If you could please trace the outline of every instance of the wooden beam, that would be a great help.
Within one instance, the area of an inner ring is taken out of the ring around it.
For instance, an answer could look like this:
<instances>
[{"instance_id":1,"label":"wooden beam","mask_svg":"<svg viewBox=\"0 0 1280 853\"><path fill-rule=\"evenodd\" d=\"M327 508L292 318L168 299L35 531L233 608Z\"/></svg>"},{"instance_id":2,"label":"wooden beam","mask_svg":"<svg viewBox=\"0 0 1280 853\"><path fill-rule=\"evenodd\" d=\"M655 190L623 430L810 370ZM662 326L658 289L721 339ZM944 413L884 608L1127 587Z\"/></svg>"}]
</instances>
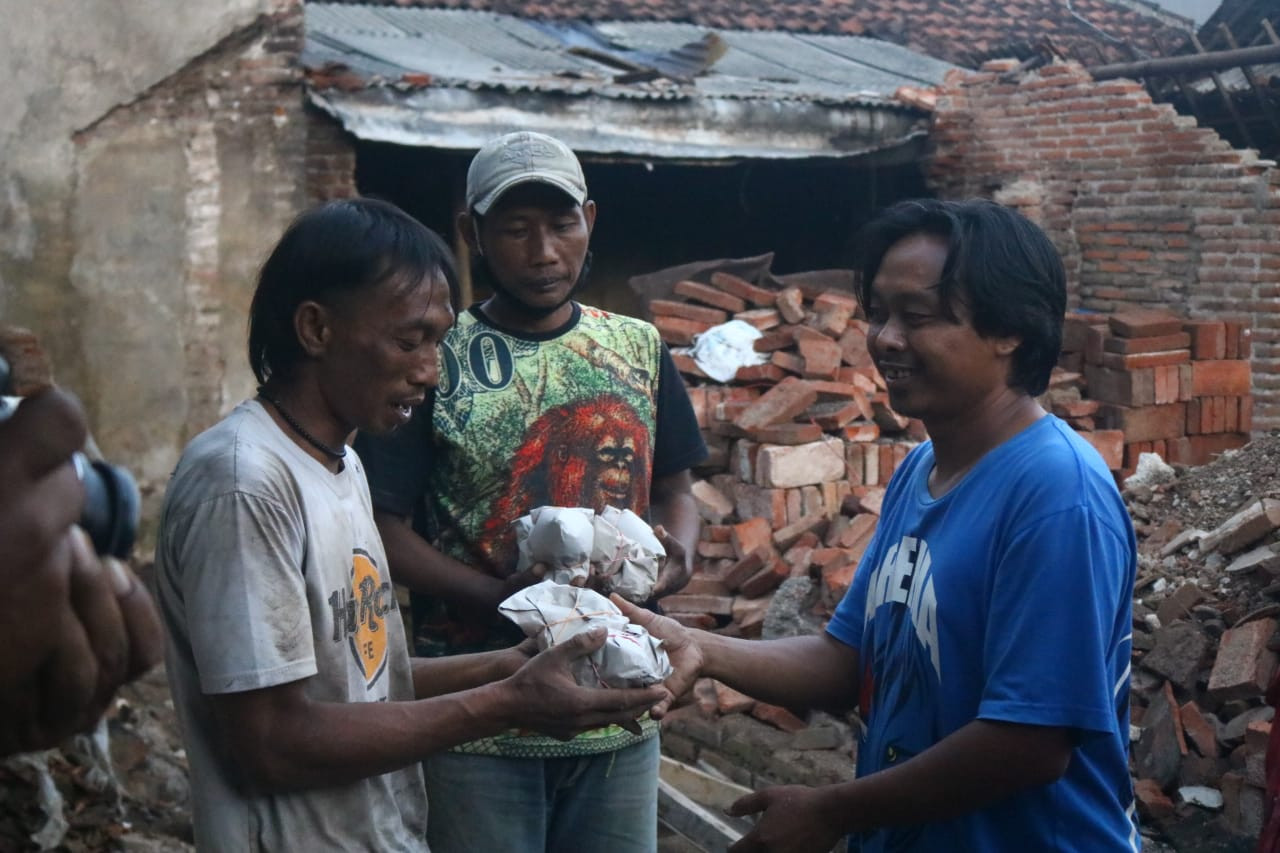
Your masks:
<instances>
[{"instance_id":1,"label":"wooden beam","mask_svg":"<svg viewBox=\"0 0 1280 853\"><path fill-rule=\"evenodd\" d=\"M1270 123L1277 136L1272 138L1280 138L1280 118L1273 107L1267 94L1259 81L1253 68L1247 65L1242 65L1241 69L1248 81L1263 113ZM1221 35L1231 49L1239 49L1239 45L1233 34L1226 24L1221 24L1220 29Z\"/></svg>"},{"instance_id":2,"label":"wooden beam","mask_svg":"<svg viewBox=\"0 0 1280 853\"><path fill-rule=\"evenodd\" d=\"M1245 147L1256 149L1258 148L1244 121L1237 108L1232 94L1225 85L1216 70L1210 70L1210 76L1227 110L1232 117L1245 143ZM1191 33L1190 38L1197 51L1202 55L1211 55L1206 51L1195 33Z\"/></svg>"},{"instance_id":3,"label":"wooden beam","mask_svg":"<svg viewBox=\"0 0 1280 853\"><path fill-rule=\"evenodd\" d=\"M676 831L708 853L723 853L742 837L742 833L731 826L720 816L700 805L666 780L659 778L658 807L659 820Z\"/></svg>"},{"instance_id":4,"label":"wooden beam","mask_svg":"<svg viewBox=\"0 0 1280 853\"><path fill-rule=\"evenodd\" d=\"M724 851L753 826L753 820L728 816L723 812L734 802L753 791L713 773L707 772L664 755L661 759L659 775L659 817L662 822L708 853Z\"/></svg>"},{"instance_id":5,"label":"wooden beam","mask_svg":"<svg viewBox=\"0 0 1280 853\"><path fill-rule=\"evenodd\" d=\"M660 778L674 785L697 802L706 807L723 811L737 800L752 793L752 789L715 776L702 770L666 756L661 756Z\"/></svg>"},{"instance_id":6,"label":"wooden beam","mask_svg":"<svg viewBox=\"0 0 1280 853\"><path fill-rule=\"evenodd\" d=\"M1169 75L1193 114L1199 117L1202 113L1198 99L1192 87L1188 85L1183 75L1179 74ZM1168 53L1166 41L1161 33L1156 35L1157 41L1166 48L1165 52ZM1146 78L1147 83L1157 78L1153 76Z\"/></svg>"},{"instance_id":7,"label":"wooden beam","mask_svg":"<svg viewBox=\"0 0 1280 853\"><path fill-rule=\"evenodd\" d=\"M1269 38L1272 45L1280 45L1280 36L1278 36L1271 24L1270 21L1264 18L1261 22L1262 27Z\"/></svg>"},{"instance_id":8,"label":"wooden beam","mask_svg":"<svg viewBox=\"0 0 1280 853\"><path fill-rule=\"evenodd\" d=\"M1110 64L1086 69L1095 80L1112 79L1122 77L1136 79L1151 76L1175 75L1225 69L1250 64L1262 64L1280 61L1280 44L1271 44L1252 47L1193 55L1144 60L1138 62Z\"/></svg>"}]
</instances>

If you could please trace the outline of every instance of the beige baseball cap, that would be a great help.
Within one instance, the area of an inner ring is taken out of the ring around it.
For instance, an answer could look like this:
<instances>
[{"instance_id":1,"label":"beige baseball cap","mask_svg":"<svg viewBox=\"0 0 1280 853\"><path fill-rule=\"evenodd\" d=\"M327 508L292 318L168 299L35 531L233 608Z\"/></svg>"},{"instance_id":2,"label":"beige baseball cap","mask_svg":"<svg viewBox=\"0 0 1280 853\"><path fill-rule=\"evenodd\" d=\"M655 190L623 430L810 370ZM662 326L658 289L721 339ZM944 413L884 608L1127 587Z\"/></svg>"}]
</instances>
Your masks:
<instances>
[{"instance_id":1,"label":"beige baseball cap","mask_svg":"<svg viewBox=\"0 0 1280 853\"><path fill-rule=\"evenodd\" d=\"M549 184L564 192L579 205L586 201L587 191L583 171L576 155L563 142L544 134L528 131L520 131L504 135L485 144L473 158L468 169L466 185L466 203L468 208L483 216L499 197L516 185L532 182Z\"/></svg>"}]
</instances>

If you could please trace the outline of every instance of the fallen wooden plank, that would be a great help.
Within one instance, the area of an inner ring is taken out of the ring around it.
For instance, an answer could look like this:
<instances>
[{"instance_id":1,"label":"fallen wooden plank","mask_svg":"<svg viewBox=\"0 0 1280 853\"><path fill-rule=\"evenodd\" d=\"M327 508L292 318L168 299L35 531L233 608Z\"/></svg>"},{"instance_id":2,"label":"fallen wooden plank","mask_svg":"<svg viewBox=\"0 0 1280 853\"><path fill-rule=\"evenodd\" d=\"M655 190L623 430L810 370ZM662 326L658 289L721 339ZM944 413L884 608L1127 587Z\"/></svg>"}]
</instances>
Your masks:
<instances>
[{"instance_id":1,"label":"fallen wooden plank","mask_svg":"<svg viewBox=\"0 0 1280 853\"><path fill-rule=\"evenodd\" d=\"M753 793L752 789L716 776L667 756L661 756L660 778L674 785L702 806L710 809L723 811L739 798Z\"/></svg>"},{"instance_id":2,"label":"fallen wooden plank","mask_svg":"<svg viewBox=\"0 0 1280 853\"><path fill-rule=\"evenodd\" d=\"M742 833L732 827L720 816L699 804L665 779L660 778L658 790L658 810L659 820L708 853L722 853L742 837Z\"/></svg>"}]
</instances>

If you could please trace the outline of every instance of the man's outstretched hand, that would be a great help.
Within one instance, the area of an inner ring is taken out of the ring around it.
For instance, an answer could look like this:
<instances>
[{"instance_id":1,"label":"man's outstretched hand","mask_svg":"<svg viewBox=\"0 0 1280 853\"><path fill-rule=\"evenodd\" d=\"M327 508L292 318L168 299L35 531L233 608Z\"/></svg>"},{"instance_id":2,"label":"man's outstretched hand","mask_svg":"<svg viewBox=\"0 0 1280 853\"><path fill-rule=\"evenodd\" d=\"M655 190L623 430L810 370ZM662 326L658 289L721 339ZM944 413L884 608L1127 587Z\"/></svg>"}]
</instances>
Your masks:
<instances>
[{"instance_id":1,"label":"man's outstretched hand","mask_svg":"<svg viewBox=\"0 0 1280 853\"><path fill-rule=\"evenodd\" d=\"M666 690L659 685L643 688L591 688L579 686L575 681L572 669L574 662L589 655L603 645L607 636L605 628L579 634L536 655L504 682L512 691L516 704L515 725L565 739L585 731L610 725L619 725L634 733L639 733L638 718L666 696Z\"/></svg>"},{"instance_id":2,"label":"man's outstretched hand","mask_svg":"<svg viewBox=\"0 0 1280 853\"><path fill-rule=\"evenodd\" d=\"M697 640L697 632L684 626L672 619L637 606L616 595L611 595L611 600L631 622L644 628L653 636L661 640L674 672L664 683L667 695L650 710L654 718L662 718L675 700L689 690L700 674L705 661L703 652Z\"/></svg>"},{"instance_id":3,"label":"man's outstretched hand","mask_svg":"<svg viewBox=\"0 0 1280 853\"><path fill-rule=\"evenodd\" d=\"M792 785L767 788L739 799L725 811L732 816L760 815L754 827L729 849L729 853L828 853L843 835L831 810L838 807L831 788Z\"/></svg>"}]
</instances>

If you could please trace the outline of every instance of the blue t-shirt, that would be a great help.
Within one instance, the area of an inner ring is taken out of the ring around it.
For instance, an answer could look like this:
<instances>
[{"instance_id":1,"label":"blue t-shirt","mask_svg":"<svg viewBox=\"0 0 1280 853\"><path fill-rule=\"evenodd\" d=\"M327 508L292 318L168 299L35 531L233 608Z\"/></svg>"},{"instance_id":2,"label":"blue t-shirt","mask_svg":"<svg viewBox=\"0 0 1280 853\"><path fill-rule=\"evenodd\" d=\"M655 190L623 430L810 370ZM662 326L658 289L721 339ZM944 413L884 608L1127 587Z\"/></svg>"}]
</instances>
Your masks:
<instances>
[{"instance_id":1,"label":"blue t-shirt","mask_svg":"<svg viewBox=\"0 0 1280 853\"><path fill-rule=\"evenodd\" d=\"M1131 607L1137 551L1131 522L1111 475L1096 452L1059 419L1047 415L986 455L954 489L934 500L927 487L934 460L931 442L915 448L890 482L877 532L827 630L860 653L859 710L867 727L858 751L859 778L913 757L975 719L1071 728L1077 741L1066 774L1057 782L1024 791L993 806L952 820L886 829L850 839L850 851L1112 851L1140 849L1127 759Z\"/></svg>"}]
</instances>

